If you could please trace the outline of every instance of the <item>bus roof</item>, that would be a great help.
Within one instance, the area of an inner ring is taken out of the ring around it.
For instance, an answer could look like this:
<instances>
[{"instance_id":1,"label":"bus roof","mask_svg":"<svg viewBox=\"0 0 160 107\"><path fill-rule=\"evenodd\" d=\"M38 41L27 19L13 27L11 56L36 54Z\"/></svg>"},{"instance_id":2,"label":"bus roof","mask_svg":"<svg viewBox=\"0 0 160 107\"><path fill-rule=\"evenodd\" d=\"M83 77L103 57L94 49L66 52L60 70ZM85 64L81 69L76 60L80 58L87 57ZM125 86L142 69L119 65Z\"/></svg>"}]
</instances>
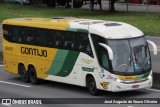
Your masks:
<instances>
[{"instance_id":1,"label":"bus roof","mask_svg":"<svg viewBox=\"0 0 160 107\"><path fill-rule=\"evenodd\" d=\"M15 19L10 19L3 21L3 24L17 25L22 26L34 27L51 29L76 31L75 29L79 29L90 32L91 33L99 35L105 38L112 39L117 39L132 38L142 36L144 35L142 31L141 31L135 27L126 23L121 22L107 21L99 20L87 19L69 18L60 18L56 19L48 18L13 18Z\"/></svg>"}]
</instances>

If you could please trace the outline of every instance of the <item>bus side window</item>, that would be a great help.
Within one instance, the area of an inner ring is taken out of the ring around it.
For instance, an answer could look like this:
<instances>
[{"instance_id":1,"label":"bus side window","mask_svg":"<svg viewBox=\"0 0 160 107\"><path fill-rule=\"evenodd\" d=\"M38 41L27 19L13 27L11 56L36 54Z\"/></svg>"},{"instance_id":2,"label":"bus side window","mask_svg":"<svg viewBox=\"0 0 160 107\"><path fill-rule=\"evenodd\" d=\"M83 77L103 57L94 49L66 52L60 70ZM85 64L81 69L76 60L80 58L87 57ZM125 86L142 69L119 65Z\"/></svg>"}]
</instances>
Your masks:
<instances>
[{"instance_id":1,"label":"bus side window","mask_svg":"<svg viewBox=\"0 0 160 107\"><path fill-rule=\"evenodd\" d=\"M18 43L22 42L21 41L20 35L21 37L20 32L21 28L17 26L16 26L14 27L13 28L13 42Z\"/></svg>"},{"instance_id":2,"label":"bus side window","mask_svg":"<svg viewBox=\"0 0 160 107\"><path fill-rule=\"evenodd\" d=\"M100 46L99 43L105 43L105 38L99 36L94 34L91 34L92 39L94 44L94 46L96 53L100 66L101 66L107 70L110 70L111 66L110 68L110 62L107 50Z\"/></svg>"},{"instance_id":3,"label":"bus side window","mask_svg":"<svg viewBox=\"0 0 160 107\"><path fill-rule=\"evenodd\" d=\"M21 34L22 36L21 37L22 43L30 45L35 45L36 44L35 41L35 36L37 36L37 33L34 28L23 27L22 30Z\"/></svg>"},{"instance_id":4,"label":"bus side window","mask_svg":"<svg viewBox=\"0 0 160 107\"><path fill-rule=\"evenodd\" d=\"M47 46L47 40L48 30L44 29L39 29L41 28L37 29L36 28L37 35L36 33L34 39L35 37L35 41L36 45L41 46L45 46L43 47Z\"/></svg>"},{"instance_id":5,"label":"bus side window","mask_svg":"<svg viewBox=\"0 0 160 107\"><path fill-rule=\"evenodd\" d=\"M48 30L47 33L48 46L49 47L54 48L55 46L55 31L53 30Z\"/></svg>"},{"instance_id":6,"label":"bus side window","mask_svg":"<svg viewBox=\"0 0 160 107\"><path fill-rule=\"evenodd\" d=\"M55 47L58 48L64 49L64 36L62 31L55 31Z\"/></svg>"},{"instance_id":7,"label":"bus side window","mask_svg":"<svg viewBox=\"0 0 160 107\"><path fill-rule=\"evenodd\" d=\"M11 25L3 25L3 31L4 39L5 39L10 42L20 43L19 42L20 35L19 32L20 27Z\"/></svg>"},{"instance_id":8,"label":"bus side window","mask_svg":"<svg viewBox=\"0 0 160 107\"><path fill-rule=\"evenodd\" d=\"M100 47L99 52L99 61L102 67L103 67L107 70L109 70L109 61L108 52L102 47Z\"/></svg>"},{"instance_id":9,"label":"bus side window","mask_svg":"<svg viewBox=\"0 0 160 107\"><path fill-rule=\"evenodd\" d=\"M64 32L64 36L65 34L64 39L65 44L63 45L65 45L65 49L70 50L75 50L75 44L74 40L75 42L75 37L74 32Z\"/></svg>"},{"instance_id":10,"label":"bus side window","mask_svg":"<svg viewBox=\"0 0 160 107\"><path fill-rule=\"evenodd\" d=\"M91 47L89 40L88 35L87 33L77 33L77 43L78 47L77 45L77 50L85 53L91 56L92 58L93 56L93 55Z\"/></svg>"},{"instance_id":11,"label":"bus side window","mask_svg":"<svg viewBox=\"0 0 160 107\"><path fill-rule=\"evenodd\" d=\"M10 42L13 42L13 33L12 35L13 31L12 33L12 27L8 25L3 25L3 31L4 39L5 39Z\"/></svg>"}]
</instances>

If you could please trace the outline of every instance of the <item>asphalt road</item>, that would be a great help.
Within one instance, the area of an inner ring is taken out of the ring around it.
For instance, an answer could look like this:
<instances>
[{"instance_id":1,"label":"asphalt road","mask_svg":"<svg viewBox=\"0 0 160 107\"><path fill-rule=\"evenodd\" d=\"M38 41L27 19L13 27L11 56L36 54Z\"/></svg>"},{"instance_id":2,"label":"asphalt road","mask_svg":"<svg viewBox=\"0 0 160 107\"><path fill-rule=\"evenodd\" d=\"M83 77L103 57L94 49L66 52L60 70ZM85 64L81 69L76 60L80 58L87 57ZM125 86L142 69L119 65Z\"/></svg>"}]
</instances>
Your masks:
<instances>
[{"instance_id":1,"label":"asphalt road","mask_svg":"<svg viewBox=\"0 0 160 107\"><path fill-rule=\"evenodd\" d=\"M121 92L114 93L110 92L100 92L102 93L98 96L93 96L89 94L87 89L82 87L70 85L59 83L47 81L43 81L41 84L37 85L33 85L29 83L24 83L21 81L19 76L13 75L4 71L3 66L1 66L0 69L0 98L114 98L112 99L117 98L160 98L160 90L153 90L145 89L133 91ZM158 104L141 104L140 106L137 104L113 104L101 104L95 105L91 104L87 104L87 106L88 107L95 107L100 106L104 107L108 106L119 107L130 107L128 106L137 107L159 107L160 105ZM77 106L81 107L86 106L85 104L77 104L79 105L73 104L61 104L59 105L57 104L53 106L55 107L66 106L72 107L73 106ZM47 105L49 104L45 105L23 105L23 107L45 107L43 106L51 107L51 105ZM10 105L8 106L17 107L22 107L22 105ZM0 105L0 107L6 107L6 105ZM7 83L3 83L5 82L9 82L9 84Z\"/></svg>"},{"instance_id":2,"label":"asphalt road","mask_svg":"<svg viewBox=\"0 0 160 107\"><path fill-rule=\"evenodd\" d=\"M128 7L128 11L131 12L147 12L147 11L151 13L159 13L160 11L159 5L153 5L139 4L131 4L129 3ZM115 10L120 11L127 11L127 4L125 3L115 3ZM108 0L104 0L102 3L102 10L109 10L109 1ZM89 4L85 5L83 5L82 8L84 9L88 9L89 11ZM94 10L99 10L99 8L100 10L99 5L94 5ZM146 0L142 0L144 1Z\"/></svg>"}]
</instances>

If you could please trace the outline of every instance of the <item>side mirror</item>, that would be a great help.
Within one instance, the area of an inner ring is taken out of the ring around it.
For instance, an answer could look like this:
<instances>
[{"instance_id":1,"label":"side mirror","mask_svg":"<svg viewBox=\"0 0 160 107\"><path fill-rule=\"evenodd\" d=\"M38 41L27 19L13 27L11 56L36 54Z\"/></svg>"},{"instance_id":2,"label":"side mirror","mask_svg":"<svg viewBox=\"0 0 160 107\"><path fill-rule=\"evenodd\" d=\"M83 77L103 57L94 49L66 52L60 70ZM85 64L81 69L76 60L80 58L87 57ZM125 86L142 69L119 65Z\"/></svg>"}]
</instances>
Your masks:
<instances>
[{"instance_id":1,"label":"side mirror","mask_svg":"<svg viewBox=\"0 0 160 107\"><path fill-rule=\"evenodd\" d=\"M110 61L111 60L113 60L113 52L111 48L107 45L102 43L99 43L99 45L106 49L108 52Z\"/></svg>"},{"instance_id":2,"label":"side mirror","mask_svg":"<svg viewBox=\"0 0 160 107\"><path fill-rule=\"evenodd\" d=\"M149 40L146 41L151 45L152 45L153 49L153 54L156 55L157 55L157 47L154 42L153 42Z\"/></svg>"}]
</instances>

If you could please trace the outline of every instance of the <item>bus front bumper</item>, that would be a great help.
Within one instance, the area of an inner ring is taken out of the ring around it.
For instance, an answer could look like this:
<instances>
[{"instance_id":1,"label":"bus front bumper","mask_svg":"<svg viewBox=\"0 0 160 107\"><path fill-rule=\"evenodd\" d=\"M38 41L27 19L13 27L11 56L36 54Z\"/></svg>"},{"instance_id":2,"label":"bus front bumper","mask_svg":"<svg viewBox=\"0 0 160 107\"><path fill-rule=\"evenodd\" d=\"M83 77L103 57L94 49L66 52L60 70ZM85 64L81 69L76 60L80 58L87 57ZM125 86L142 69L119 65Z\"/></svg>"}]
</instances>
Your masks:
<instances>
[{"instance_id":1,"label":"bus front bumper","mask_svg":"<svg viewBox=\"0 0 160 107\"><path fill-rule=\"evenodd\" d=\"M146 79L146 80L140 82L126 83L117 81L113 81L112 84L112 92L117 92L124 91L135 90L139 89L148 88L152 87L152 75L151 77Z\"/></svg>"}]
</instances>

